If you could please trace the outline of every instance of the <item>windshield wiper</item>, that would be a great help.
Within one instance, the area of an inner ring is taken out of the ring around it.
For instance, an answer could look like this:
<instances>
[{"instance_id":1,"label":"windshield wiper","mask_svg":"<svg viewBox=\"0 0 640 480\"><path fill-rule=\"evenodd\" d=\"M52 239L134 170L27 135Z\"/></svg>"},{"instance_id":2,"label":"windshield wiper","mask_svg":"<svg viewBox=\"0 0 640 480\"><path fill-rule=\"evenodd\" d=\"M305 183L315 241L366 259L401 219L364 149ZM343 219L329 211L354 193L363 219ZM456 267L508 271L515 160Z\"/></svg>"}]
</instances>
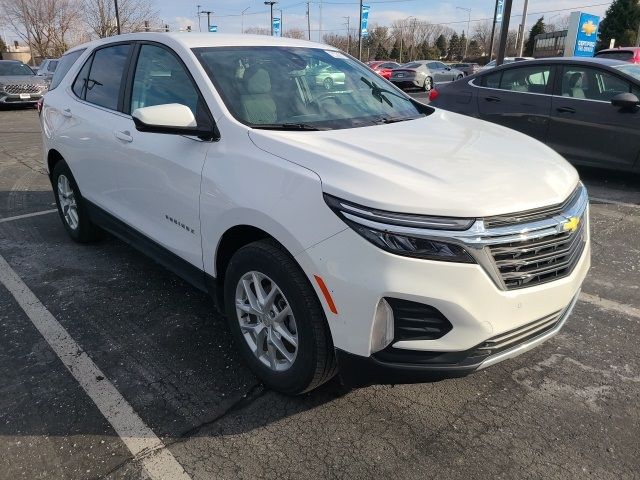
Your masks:
<instances>
[{"instance_id":1,"label":"windshield wiper","mask_svg":"<svg viewBox=\"0 0 640 480\"><path fill-rule=\"evenodd\" d=\"M252 125L251 124L252 128L261 129L275 130L296 131L320 131L331 130L328 128L315 126L310 124L300 123L281 123L279 124L260 124Z\"/></svg>"},{"instance_id":2,"label":"windshield wiper","mask_svg":"<svg viewBox=\"0 0 640 480\"><path fill-rule=\"evenodd\" d=\"M376 124L388 124L395 123L412 120L413 120L424 117L421 115L420 116L404 117L399 117L401 118L395 117L381 117L377 119Z\"/></svg>"}]
</instances>

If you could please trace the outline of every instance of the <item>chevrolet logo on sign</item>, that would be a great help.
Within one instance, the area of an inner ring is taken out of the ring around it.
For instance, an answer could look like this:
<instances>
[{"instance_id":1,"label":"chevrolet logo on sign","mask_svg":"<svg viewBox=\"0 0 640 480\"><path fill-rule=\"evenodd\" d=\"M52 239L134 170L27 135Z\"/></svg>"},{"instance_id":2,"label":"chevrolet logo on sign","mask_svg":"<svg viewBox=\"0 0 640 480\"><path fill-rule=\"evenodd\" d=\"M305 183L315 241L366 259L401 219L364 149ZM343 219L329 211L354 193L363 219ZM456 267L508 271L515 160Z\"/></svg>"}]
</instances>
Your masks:
<instances>
[{"instance_id":1,"label":"chevrolet logo on sign","mask_svg":"<svg viewBox=\"0 0 640 480\"><path fill-rule=\"evenodd\" d=\"M591 20L589 20L582 25L581 29L584 34L588 36L590 36L594 34L597 30L597 25Z\"/></svg>"},{"instance_id":2,"label":"chevrolet logo on sign","mask_svg":"<svg viewBox=\"0 0 640 480\"><path fill-rule=\"evenodd\" d=\"M570 217L562 226L562 230L565 232L575 232L577 229L580 223L580 218L578 217Z\"/></svg>"}]
</instances>

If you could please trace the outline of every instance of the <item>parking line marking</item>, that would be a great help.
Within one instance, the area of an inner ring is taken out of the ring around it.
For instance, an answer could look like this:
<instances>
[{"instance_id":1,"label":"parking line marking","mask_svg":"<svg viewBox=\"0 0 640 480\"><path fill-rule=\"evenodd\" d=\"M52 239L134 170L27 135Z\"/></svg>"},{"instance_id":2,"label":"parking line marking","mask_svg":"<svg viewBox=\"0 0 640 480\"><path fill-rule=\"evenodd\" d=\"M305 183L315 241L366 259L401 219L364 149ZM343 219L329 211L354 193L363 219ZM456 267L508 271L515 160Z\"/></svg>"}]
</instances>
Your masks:
<instances>
[{"instance_id":1,"label":"parking line marking","mask_svg":"<svg viewBox=\"0 0 640 480\"><path fill-rule=\"evenodd\" d=\"M32 213L15 216L4 218L0 218L0 223L8 222L21 219L37 216L48 214L55 212L57 212L57 209L49 209L51 210L46 210Z\"/></svg>"},{"instance_id":2,"label":"parking line marking","mask_svg":"<svg viewBox=\"0 0 640 480\"><path fill-rule=\"evenodd\" d=\"M165 445L143 421L119 392L87 354L39 300L0 254L0 281L11 294L71 374L79 383L117 433L133 455L134 461L139 460L149 476L153 480L190 480L190 477Z\"/></svg>"},{"instance_id":3,"label":"parking line marking","mask_svg":"<svg viewBox=\"0 0 640 480\"><path fill-rule=\"evenodd\" d=\"M640 204L636 204L607 199L596 197L589 197L589 199L598 203L611 204L616 205L633 208L640 208Z\"/></svg>"},{"instance_id":4,"label":"parking line marking","mask_svg":"<svg viewBox=\"0 0 640 480\"><path fill-rule=\"evenodd\" d=\"M610 300L594 295L582 292L579 298L581 300L604 309L615 311L619 313L640 319L640 309L629 305Z\"/></svg>"}]
</instances>

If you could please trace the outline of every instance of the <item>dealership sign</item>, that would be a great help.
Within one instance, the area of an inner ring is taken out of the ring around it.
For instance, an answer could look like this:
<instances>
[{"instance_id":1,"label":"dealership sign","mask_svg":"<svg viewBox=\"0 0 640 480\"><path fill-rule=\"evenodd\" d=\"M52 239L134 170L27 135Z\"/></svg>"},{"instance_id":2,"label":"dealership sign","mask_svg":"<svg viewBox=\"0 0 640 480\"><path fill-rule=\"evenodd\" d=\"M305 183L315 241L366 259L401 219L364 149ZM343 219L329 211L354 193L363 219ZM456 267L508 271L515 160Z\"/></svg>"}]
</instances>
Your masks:
<instances>
[{"instance_id":1,"label":"dealership sign","mask_svg":"<svg viewBox=\"0 0 640 480\"><path fill-rule=\"evenodd\" d=\"M596 47L597 42L600 17L592 14L581 12L572 12L570 16L564 56L593 57Z\"/></svg>"}]
</instances>

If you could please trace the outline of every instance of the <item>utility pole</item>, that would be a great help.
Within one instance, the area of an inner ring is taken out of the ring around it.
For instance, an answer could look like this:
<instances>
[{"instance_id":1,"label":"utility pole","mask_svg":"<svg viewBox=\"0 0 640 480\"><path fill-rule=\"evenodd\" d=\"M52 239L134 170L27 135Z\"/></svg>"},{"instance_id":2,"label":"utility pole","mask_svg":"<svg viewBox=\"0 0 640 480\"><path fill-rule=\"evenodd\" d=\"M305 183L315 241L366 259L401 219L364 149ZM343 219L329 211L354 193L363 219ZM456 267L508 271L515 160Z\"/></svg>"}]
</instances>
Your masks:
<instances>
[{"instance_id":1,"label":"utility pole","mask_svg":"<svg viewBox=\"0 0 640 480\"><path fill-rule=\"evenodd\" d=\"M270 6L270 29L271 35L272 37L274 32L273 27L273 5L277 3L276 1L264 1L264 4Z\"/></svg>"},{"instance_id":2,"label":"utility pole","mask_svg":"<svg viewBox=\"0 0 640 480\"><path fill-rule=\"evenodd\" d=\"M210 15L214 13L211 11L202 11L199 13L206 14L207 16L207 32L211 31L210 30L211 24L210 19Z\"/></svg>"},{"instance_id":3,"label":"utility pole","mask_svg":"<svg viewBox=\"0 0 640 480\"><path fill-rule=\"evenodd\" d=\"M358 59L361 60L362 58L362 22L363 4L363 0L360 0L359 5L359 30L358 37L359 39L358 44L359 42L358 49Z\"/></svg>"},{"instance_id":4,"label":"utility pole","mask_svg":"<svg viewBox=\"0 0 640 480\"><path fill-rule=\"evenodd\" d=\"M308 39L310 42L311 38L310 19L310 3L308 0L306 3L307 10L306 8L307 23L308 35Z\"/></svg>"},{"instance_id":5,"label":"utility pole","mask_svg":"<svg viewBox=\"0 0 640 480\"><path fill-rule=\"evenodd\" d=\"M347 31L347 42L348 40L347 47L347 53L350 54L350 43L351 39L350 34L350 18L349 16L345 16L344 19L346 19Z\"/></svg>"},{"instance_id":6,"label":"utility pole","mask_svg":"<svg viewBox=\"0 0 640 480\"><path fill-rule=\"evenodd\" d=\"M201 32L201 9L202 5L197 5L197 14L198 20L199 32Z\"/></svg>"},{"instance_id":7,"label":"utility pole","mask_svg":"<svg viewBox=\"0 0 640 480\"><path fill-rule=\"evenodd\" d=\"M116 21L117 34L120 35L121 33L120 22L119 15L118 0L114 0L115 11Z\"/></svg>"},{"instance_id":8,"label":"utility pole","mask_svg":"<svg viewBox=\"0 0 640 480\"><path fill-rule=\"evenodd\" d=\"M501 65L504 61L506 51L506 47L508 38L509 26L510 19L513 0L504 0L504 9L502 21L501 26L501 33L497 59L496 60L496 66Z\"/></svg>"},{"instance_id":9,"label":"utility pole","mask_svg":"<svg viewBox=\"0 0 640 480\"><path fill-rule=\"evenodd\" d=\"M522 20L520 27L520 41L519 56L521 57L523 56L523 52L525 39L525 34L526 22L528 6L528 0L524 0L524 6Z\"/></svg>"},{"instance_id":10,"label":"utility pole","mask_svg":"<svg viewBox=\"0 0 640 480\"><path fill-rule=\"evenodd\" d=\"M282 9L279 9L280 15L280 36L283 36L284 28L283 29L284 24L283 19L283 13Z\"/></svg>"},{"instance_id":11,"label":"utility pole","mask_svg":"<svg viewBox=\"0 0 640 480\"><path fill-rule=\"evenodd\" d=\"M495 0L495 4L494 15L493 19L491 36L490 43L490 48L489 61L491 61L493 57L493 53L494 41L496 25L497 21L498 3L501 0Z\"/></svg>"},{"instance_id":12,"label":"utility pole","mask_svg":"<svg viewBox=\"0 0 640 480\"><path fill-rule=\"evenodd\" d=\"M241 16L241 33L244 34L244 15L247 10L251 8L249 7L248 7L243 10L242 9Z\"/></svg>"},{"instance_id":13,"label":"utility pole","mask_svg":"<svg viewBox=\"0 0 640 480\"><path fill-rule=\"evenodd\" d=\"M323 20L322 12L323 4L322 0L318 0L319 2L319 30L318 34L319 38L319 42L322 42L322 36L323 32L322 27L322 18Z\"/></svg>"},{"instance_id":14,"label":"utility pole","mask_svg":"<svg viewBox=\"0 0 640 480\"><path fill-rule=\"evenodd\" d=\"M468 46L469 45L470 29L470 24L471 8L457 7L455 8L462 10L467 11L468 15L468 20L467 29L466 40L463 57L463 61L467 56Z\"/></svg>"}]
</instances>

